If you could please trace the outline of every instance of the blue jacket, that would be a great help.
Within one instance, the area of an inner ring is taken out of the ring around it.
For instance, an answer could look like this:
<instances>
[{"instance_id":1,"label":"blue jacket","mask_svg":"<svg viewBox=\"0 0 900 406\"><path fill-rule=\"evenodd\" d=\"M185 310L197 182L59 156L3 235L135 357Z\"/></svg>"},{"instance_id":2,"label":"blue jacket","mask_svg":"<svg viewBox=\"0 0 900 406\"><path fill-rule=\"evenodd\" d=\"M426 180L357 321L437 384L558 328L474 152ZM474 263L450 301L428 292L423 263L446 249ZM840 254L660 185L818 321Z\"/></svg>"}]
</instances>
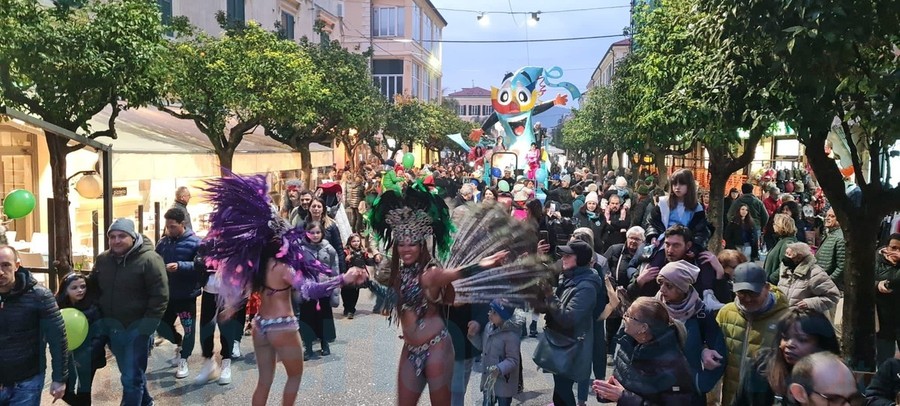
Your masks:
<instances>
[{"instance_id":1,"label":"blue jacket","mask_svg":"<svg viewBox=\"0 0 900 406\"><path fill-rule=\"evenodd\" d=\"M174 272L167 272L170 300L190 299L199 296L201 287L200 278L200 273L194 270L194 261L201 241L191 230L185 229L184 233L176 240L164 235L156 246L156 252L162 257L165 264L178 263L178 269Z\"/></svg>"}]
</instances>

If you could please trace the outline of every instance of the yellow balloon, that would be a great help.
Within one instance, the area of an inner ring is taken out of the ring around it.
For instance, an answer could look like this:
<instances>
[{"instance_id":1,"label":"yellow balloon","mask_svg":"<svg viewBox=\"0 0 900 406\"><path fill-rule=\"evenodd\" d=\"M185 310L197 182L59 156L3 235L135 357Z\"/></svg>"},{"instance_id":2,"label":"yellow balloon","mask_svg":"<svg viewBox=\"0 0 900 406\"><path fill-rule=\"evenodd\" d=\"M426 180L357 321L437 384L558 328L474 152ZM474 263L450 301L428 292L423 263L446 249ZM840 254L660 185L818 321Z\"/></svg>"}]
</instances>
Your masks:
<instances>
[{"instance_id":1,"label":"yellow balloon","mask_svg":"<svg viewBox=\"0 0 900 406\"><path fill-rule=\"evenodd\" d=\"M544 161L549 161L548 154L546 150L543 150L542 153L541 160Z\"/></svg>"}]
</instances>

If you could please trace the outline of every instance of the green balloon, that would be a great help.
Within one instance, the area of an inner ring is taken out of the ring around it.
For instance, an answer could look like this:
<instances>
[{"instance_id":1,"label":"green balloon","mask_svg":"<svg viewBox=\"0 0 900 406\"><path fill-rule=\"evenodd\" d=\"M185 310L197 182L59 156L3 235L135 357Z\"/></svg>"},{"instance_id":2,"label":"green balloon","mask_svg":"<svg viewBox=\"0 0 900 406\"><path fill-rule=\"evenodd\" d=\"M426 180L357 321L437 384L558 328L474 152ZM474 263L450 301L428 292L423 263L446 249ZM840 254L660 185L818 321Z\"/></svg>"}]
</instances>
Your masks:
<instances>
[{"instance_id":1,"label":"green balloon","mask_svg":"<svg viewBox=\"0 0 900 406\"><path fill-rule=\"evenodd\" d=\"M409 170L410 169L414 166L415 162L415 155L409 152L405 154L404 155L402 159L402 165L405 169Z\"/></svg>"},{"instance_id":2,"label":"green balloon","mask_svg":"<svg viewBox=\"0 0 900 406\"><path fill-rule=\"evenodd\" d=\"M36 203L34 195L29 191L22 189L14 189L8 193L3 202L3 211L6 216L11 219L18 219L26 216L32 212Z\"/></svg>"},{"instance_id":3,"label":"green balloon","mask_svg":"<svg viewBox=\"0 0 900 406\"><path fill-rule=\"evenodd\" d=\"M66 308L61 310L61 314L64 322L69 351L74 350L81 346L87 337L89 327L88 320L82 312L73 308Z\"/></svg>"},{"instance_id":4,"label":"green balloon","mask_svg":"<svg viewBox=\"0 0 900 406\"><path fill-rule=\"evenodd\" d=\"M507 181L503 180L502 180L498 182L498 189L502 192L508 192L510 191L510 187Z\"/></svg>"}]
</instances>

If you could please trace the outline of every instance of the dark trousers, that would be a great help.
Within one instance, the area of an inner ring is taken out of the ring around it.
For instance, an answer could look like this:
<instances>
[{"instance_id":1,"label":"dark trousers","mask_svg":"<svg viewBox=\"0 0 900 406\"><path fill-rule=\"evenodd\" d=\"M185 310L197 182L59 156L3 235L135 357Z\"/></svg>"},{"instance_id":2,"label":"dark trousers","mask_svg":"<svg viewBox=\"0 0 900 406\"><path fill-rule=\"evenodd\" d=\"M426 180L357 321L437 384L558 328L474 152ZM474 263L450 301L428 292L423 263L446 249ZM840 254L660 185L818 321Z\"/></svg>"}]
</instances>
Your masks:
<instances>
[{"instance_id":1,"label":"dark trousers","mask_svg":"<svg viewBox=\"0 0 900 406\"><path fill-rule=\"evenodd\" d=\"M310 348L314 341L319 340L326 344L335 340L336 336L332 310L330 303L330 295L318 300L310 300L302 302L299 307L299 323L301 336L305 345Z\"/></svg>"},{"instance_id":2,"label":"dark trousers","mask_svg":"<svg viewBox=\"0 0 900 406\"><path fill-rule=\"evenodd\" d=\"M195 337L196 329L196 298L190 298L188 299L170 299L167 307L157 331L160 336L173 343L177 346L181 347L181 358L187 359L192 352L196 341ZM175 327L176 318L180 319L182 327L184 331L184 336L177 331Z\"/></svg>"},{"instance_id":3,"label":"dark trousers","mask_svg":"<svg viewBox=\"0 0 900 406\"><path fill-rule=\"evenodd\" d=\"M120 405L125 406L148 406L154 403L146 388L146 374L150 345L149 335L151 330L147 332L141 332L134 328L129 330L119 331L113 331L108 333L110 348L116 359L121 375L121 383L123 387L123 394Z\"/></svg>"},{"instance_id":4,"label":"dark trousers","mask_svg":"<svg viewBox=\"0 0 900 406\"><path fill-rule=\"evenodd\" d=\"M359 297L359 288L346 286L341 288L341 296L345 315L349 313L356 313L356 305L358 301Z\"/></svg>"},{"instance_id":5,"label":"dark trousers","mask_svg":"<svg viewBox=\"0 0 900 406\"><path fill-rule=\"evenodd\" d=\"M218 313L218 306L216 300L218 295L206 292L203 292L201 300L200 323L200 339L202 354L204 358L213 358L215 328L218 324L219 328L221 349L220 353L223 359L230 359L235 338L234 332L241 329L242 325L233 318L226 321L218 321L216 317Z\"/></svg>"},{"instance_id":6,"label":"dark trousers","mask_svg":"<svg viewBox=\"0 0 900 406\"><path fill-rule=\"evenodd\" d=\"M554 382L553 397L553 402L554 406L575 406L577 405L573 389L574 381L559 375L553 375Z\"/></svg>"}]
</instances>

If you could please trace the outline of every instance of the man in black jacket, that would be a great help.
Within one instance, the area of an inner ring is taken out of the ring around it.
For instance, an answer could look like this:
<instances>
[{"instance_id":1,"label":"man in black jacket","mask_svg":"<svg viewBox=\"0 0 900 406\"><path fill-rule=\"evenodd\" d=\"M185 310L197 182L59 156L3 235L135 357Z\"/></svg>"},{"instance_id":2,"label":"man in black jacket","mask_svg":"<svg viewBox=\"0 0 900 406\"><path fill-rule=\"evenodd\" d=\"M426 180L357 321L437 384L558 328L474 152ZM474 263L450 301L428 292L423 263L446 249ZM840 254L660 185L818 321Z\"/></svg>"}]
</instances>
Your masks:
<instances>
[{"instance_id":1,"label":"man in black jacket","mask_svg":"<svg viewBox=\"0 0 900 406\"><path fill-rule=\"evenodd\" d=\"M63 320L53 294L47 289L39 285L27 270L20 268L18 253L11 246L0 246L0 405L39 405L45 377L45 345L49 344L51 357L52 379L50 394L57 400L65 394L67 378L67 343Z\"/></svg>"}]
</instances>

